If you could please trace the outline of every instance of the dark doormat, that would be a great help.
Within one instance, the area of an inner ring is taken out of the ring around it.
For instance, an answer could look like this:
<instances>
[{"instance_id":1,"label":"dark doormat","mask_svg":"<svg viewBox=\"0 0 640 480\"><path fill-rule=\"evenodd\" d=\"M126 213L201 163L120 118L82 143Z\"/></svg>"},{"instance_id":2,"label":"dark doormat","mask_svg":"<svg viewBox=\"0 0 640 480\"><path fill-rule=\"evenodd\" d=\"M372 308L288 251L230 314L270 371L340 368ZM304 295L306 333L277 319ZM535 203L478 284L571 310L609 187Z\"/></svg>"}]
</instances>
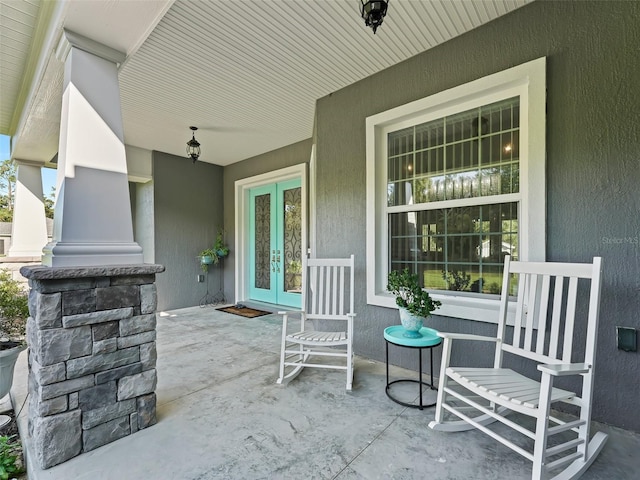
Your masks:
<instances>
[{"instance_id":1,"label":"dark doormat","mask_svg":"<svg viewBox=\"0 0 640 480\"><path fill-rule=\"evenodd\" d=\"M235 305L233 306L217 308L217 310L249 318L253 318L261 316L268 315L272 313L267 311L259 310L247 307L245 306Z\"/></svg>"}]
</instances>

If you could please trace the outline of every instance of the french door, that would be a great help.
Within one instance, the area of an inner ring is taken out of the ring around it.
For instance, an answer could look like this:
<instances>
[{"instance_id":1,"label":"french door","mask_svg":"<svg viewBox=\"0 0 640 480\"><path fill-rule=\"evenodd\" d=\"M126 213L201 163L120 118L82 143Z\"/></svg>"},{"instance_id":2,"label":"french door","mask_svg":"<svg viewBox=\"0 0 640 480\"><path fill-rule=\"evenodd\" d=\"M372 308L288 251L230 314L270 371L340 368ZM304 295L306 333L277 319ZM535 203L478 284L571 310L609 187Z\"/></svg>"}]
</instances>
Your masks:
<instances>
[{"instance_id":1,"label":"french door","mask_svg":"<svg viewBox=\"0 0 640 480\"><path fill-rule=\"evenodd\" d=\"M300 179L293 179L252 188L249 194L249 293L251 299L276 304L297 307L301 307L302 251L302 192Z\"/></svg>"}]
</instances>

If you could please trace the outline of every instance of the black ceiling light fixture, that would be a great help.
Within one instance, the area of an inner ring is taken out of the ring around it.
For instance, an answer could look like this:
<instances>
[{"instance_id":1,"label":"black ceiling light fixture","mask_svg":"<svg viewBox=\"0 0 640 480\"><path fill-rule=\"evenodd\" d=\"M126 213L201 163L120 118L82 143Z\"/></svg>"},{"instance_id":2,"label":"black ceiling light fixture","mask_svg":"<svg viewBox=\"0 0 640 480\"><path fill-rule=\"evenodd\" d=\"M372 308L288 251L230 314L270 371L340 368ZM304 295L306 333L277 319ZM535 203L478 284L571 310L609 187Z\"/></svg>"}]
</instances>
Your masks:
<instances>
[{"instance_id":1,"label":"black ceiling light fixture","mask_svg":"<svg viewBox=\"0 0 640 480\"><path fill-rule=\"evenodd\" d=\"M387 11L389 0L361 0L361 16L365 21L365 25L372 27L374 35L378 27L382 24Z\"/></svg>"},{"instance_id":2,"label":"black ceiling light fixture","mask_svg":"<svg viewBox=\"0 0 640 480\"><path fill-rule=\"evenodd\" d=\"M192 139L187 142L187 146L186 150L187 154L193 161L194 164L198 159L201 153L200 144L195 138L195 131L199 128L193 126L188 127L192 130L193 134Z\"/></svg>"}]
</instances>

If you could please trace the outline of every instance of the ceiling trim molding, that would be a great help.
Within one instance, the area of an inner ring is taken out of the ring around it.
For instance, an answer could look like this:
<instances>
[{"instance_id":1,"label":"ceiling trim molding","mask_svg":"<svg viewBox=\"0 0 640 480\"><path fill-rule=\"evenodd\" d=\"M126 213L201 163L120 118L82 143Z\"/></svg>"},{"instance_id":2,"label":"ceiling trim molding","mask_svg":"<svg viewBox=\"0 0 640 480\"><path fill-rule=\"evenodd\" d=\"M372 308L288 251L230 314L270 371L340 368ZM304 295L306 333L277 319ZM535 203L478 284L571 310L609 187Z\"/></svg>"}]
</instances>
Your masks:
<instances>
[{"instance_id":1,"label":"ceiling trim molding","mask_svg":"<svg viewBox=\"0 0 640 480\"><path fill-rule=\"evenodd\" d=\"M42 167L44 166L42 162L38 161L15 158L14 157L14 161L16 165L22 165L36 167Z\"/></svg>"},{"instance_id":2,"label":"ceiling trim molding","mask_svg":"<svg viewBox=\"0 0 640 480\"><path fill-rule=\"evenodd\" d=\"M126 53L117 50L107 46L89 38L66 29L64 29L56 50L56 56L60 61L65 62L72 47L82 50L119 65L123 63L126 58Z\"/></svg>"},{"instance_id":3,"label":"ceiling trim molding","mask_svg":"<svg viewBox=\"0 0 640 480\"><path fill-rule=\"evenodd\" d=\"M22 118L26 105L31 102L43 76L49 57L49 47L56 36L56 31L63 17L67 5L61 2L43 2L41 5L27 66L24 72L22 85L14 109L13 117L9 129L9 135L14 136L22 122Z\"/></svg>"}]
</instances>

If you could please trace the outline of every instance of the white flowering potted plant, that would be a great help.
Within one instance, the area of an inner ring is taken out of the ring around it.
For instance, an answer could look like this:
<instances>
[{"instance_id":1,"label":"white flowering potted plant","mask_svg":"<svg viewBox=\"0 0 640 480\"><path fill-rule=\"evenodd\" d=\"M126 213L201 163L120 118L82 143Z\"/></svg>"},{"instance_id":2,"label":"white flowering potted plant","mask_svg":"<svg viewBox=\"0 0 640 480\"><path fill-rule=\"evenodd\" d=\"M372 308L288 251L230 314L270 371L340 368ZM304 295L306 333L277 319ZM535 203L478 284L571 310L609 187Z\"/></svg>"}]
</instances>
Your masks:
<instances>
[{"instance_id":1,"label":"white flowering potted plant","mask_svg":"<svg viewBox=\"0 0 640 480\"><path fill-rule=\"evenodd\" d=\"M423 326L425 321L431 314L435 310L441 305L441 302L432 298L429 293L420 286L417 274L411 274L407 268L400 271L396 270L389 272L387 289L390 293L396 296L396 303L399 308L401 322L405 330L404 336L411 338L417 338L421 337L420 330Z\"/></svg>"}]
</instances>

